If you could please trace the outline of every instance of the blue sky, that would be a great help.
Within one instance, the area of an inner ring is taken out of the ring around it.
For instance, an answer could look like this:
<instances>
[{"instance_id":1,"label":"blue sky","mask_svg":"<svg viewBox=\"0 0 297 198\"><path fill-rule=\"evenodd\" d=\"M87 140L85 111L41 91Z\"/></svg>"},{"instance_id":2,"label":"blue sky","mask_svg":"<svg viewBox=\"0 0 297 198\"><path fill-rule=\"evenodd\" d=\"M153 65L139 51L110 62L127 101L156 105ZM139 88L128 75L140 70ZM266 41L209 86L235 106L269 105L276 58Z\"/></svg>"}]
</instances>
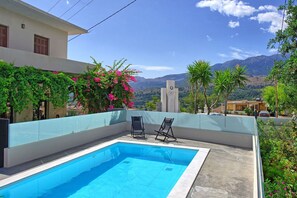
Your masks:
<instances>
[{"instance_id":1,"label":"blue sky","mask_svg":"<svg viewBox=\"0 0 297 198\"><path fill-rule=\"evenodd\" d=\"M135 3L86 34L79 37L70 42L68 46L68 58L85 62L92 62L91 56L105 65L111 65L113 61L124 58L137 69L143 72L138 75L148 78L152 78L177 73L187 72L187 66L196 60L204 60L209 61L211 65L233 59L244 59L251 56L262 55L271 55L276 52L267 49L267 44L270 38L273 38L276 30L280 29L282 13L277 10L278 6L285 2L278 0L191 0L137 0ZM133 0L60 0L58 4L49 12L54 15L60 17L67 9L76 4L73 8L61 17L66 20L86 4L91 3L68 21L72 23L87 29ZM45 11L49 10L58 0L25 0L23 1Z\"/></svg>"}]
</instances>

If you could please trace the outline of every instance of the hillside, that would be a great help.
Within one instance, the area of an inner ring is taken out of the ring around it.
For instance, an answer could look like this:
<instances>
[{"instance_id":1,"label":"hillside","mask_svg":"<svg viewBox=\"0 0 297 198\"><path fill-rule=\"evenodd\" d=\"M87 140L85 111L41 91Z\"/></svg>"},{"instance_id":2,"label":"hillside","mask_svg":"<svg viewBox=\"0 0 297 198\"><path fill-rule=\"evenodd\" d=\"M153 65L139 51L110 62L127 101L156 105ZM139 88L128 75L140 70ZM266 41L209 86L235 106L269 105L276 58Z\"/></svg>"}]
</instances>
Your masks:
<instances>
[{"instance_id":1,"label":"hillside","mask_svg":"<svg viewBox=\"0 0 297 198\"><path fill-rule=\"evenodd\" d=\"M251 57L244 60L236 60L238 59L231 60L226 62L213 65L212 68L214 71L217 70L223 70L227 68L231 68L237 65L238 64L242 66L246 66L247 72L247 73L250 77L257 76L267 76L273 66L275 60L276 61L285 59L280 55L278 55L266 56L262 55L262 56ZM175 80L176 82L176 86L179 87L183 87L187 86L187 76L186 72L181 74L177 74L167 75L162 77L150 79L148 79L141 77L137 77L138 82L134 83L131 83L131 85L136 91L140 90L165 87L166 83L166 80ZM250 84L256 83L259 84L258 80L254 81L255 79L250 82ZM260 77L260 84L262 83L264 78L263 77L262 81Z\"/></svg>"},{"instance_id":2,"label":"hillside","mask_svg":"<svg viewBox=\"0 0 297 198\"><path fill-rule=\"evenodd\" d=\"M273 66L275 61L283 60L285 59L282 55L276 54L278 55L265 56L263 55L254 57L250 57L244 60L240 60L236 59L232 60L226 62L213 65L212 68L214 70L224 70L231 67L231 68L237 65L238 64L242 66L246 66L248 75L253 76L267 76Z\"/></svg>"}]
</instances>

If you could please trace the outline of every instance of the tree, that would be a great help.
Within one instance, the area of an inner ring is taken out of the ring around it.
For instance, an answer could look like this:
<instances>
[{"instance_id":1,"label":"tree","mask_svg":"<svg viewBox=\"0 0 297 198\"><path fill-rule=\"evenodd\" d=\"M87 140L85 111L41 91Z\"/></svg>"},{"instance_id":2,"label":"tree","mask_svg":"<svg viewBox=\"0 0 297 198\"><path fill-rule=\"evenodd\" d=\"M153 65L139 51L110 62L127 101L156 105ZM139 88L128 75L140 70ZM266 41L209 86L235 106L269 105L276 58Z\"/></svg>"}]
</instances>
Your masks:
<instances>
[{"instance_id":1,"label":"tree","mask_svg":"<svg viewBox=\"0 0 297 198\"><path fill-rule=\"evenodd\" d=\"M145 103L145 108L150 111L156 110L157 108L157 106L156 106L159 101L160 103L160 100L158 96L152 96L152 100Z\"/></svg>"},{"instance_id":2,"label":"tree","mask_svg":"<svg viewBox=\"0 0 297 198\"><path fill-rule=\"evenodd\" d=\"M209 63L210 62L203 61L199 61L196 63L197 67L197 71L198 81L201 86L202 86L204 99L204 105L206 105L207 109L207 114L209 115L211 111L211 109L215 106L219 99L221 95L220 94L216 94L209 96L207 94L207 90L212 82L212 76L211 67ZM211 100L212 99L214 100Z\"/></svg>"},{"instance_id":3,"label":"tree","mask_svg":"<svg viewBox=\"0 0 297 198\"><path fill-rule=\"evenodd\" d=\"M198 107L198 99L199 97L197 92L201 89L203 90L204 103L202 107L203 110L204 108L204 104L205 106L206 104L208 116L210 114L211 110L215 104L216 104L220 97L218 94L215 100L211 102L208 95L207 94L207 90L212 82L212 73L210 63L202 60L198 60L200 61L195 61L193 64L188 67L188 69L190 76L190 83L195 86L192 90L194 97L195 101L194 104L194 112L197 113Z\"/></svg>"},{"instance_id":4,"label":"tree","mask_svg":"<svg viewBox=\"0 0 297 198\"><path fill-rule=\"evenodd\" d=\"M275 103L275 98L276 96L275 91L276 91L274 86L268 86L263 89L263 93L262 93L264 101L268 104L270 109L273 111L279 110L280 111L286 110L287 106L288 106L287 101L287 96L285 92L285 88L286 86L284 84L278 83L277 92L278 90L278 104ZM276 106L277 105L279 106Z\"/></svg>"},{"instance_id":5,"label":"tree","mask_svg":"<svg viewBox=\"0 0 297 198\"><path fill-rule=\"evenodd\" d=\"M212 95L215 99L210 102L209 97L207 94L207 90L212 82L212 75L211 68L208 62L199 60L201 61L196 61L192 64L188 66L189 77L189 81L191 85L192 89L191 89L194 96L194 113L197 113L198 107L197 102L198 104L198 92L202 86L204 101L209 115L211 110L218 101L222 95L225 101L225 116L227 112L227 101L230 94L238 88L244 86L247 80L245 73L246 72L245 68L238 65L232 70L228 69L224 71L216 71L214 79L214 94Z\"/></svg>"},{"instance_id":6,"label":"tree","mask_svg":"<svg viewBox=\"0 0 297 198\"><path fill-rule=\"evenodd\" d=\"M238 64L233 70L229 69L227 69L223 71L216 71L215 74L214 85L215 83L215 91L216 95L221 95L224 99L224 105L225 109L224 111L225 117L227 114L227 104L228 98L232 92L234 92L237 88L244 87L245 84L248 79L246 78L245 73L246 71L244 67L240 67Z\"/></svg>"},{"instance_id":7,"label":"tree","mask_svg":"<svg viewBox=\"0 0 297 198\"><path fill-rule=\"evenodd\" d=\"M278 83L281 78L281 65L283 64L282 61L276 61L274 64L274 66L270 72L270 73L267 77L267 79L272 81L274 84L274 91L275 97L273 97L275 102L274 108L273 108L275 112L275 116L276 118L278 117L279 107L278 90Z\"/></svg>"},{"instance_id":8,"label":"tree","mask_svg":"<svg viewBox=\"0 0 297 198\"><path fill-rule=\"evenodd\" d=\"M196 61L198 80L199 84L202 86L204 99L205 105L207 106L208 112L207 112L209 116L211 109L211 107L208 100L208 96L206 92L209 87L209 86L212 81L212 75L211 68L209 63L205 61L198 61L197 63Z\"/></svg>"},{"instance_id":9,"label":"tree","mask_svg":"<svg viewBox=\"0 0 297 198\"><path fill-rule=\"evenodd\" d=\"M130 65L124 66L126 61L123 59L119 61L114 61L113 66L108 66L109 71L102 67L102 63L99 63L93 59L94 61L95 67L89 69L85 74L73 76L73 80L75 83L72 89L74 96L74 100L78 101L78 105L82 105L84 109L88 109L89 113L94 113L106 111L115 108L122 108L124 105L130 108L135 104L131 101L134 97L134 91L128 82L132 81L137 82L133 75L139 72L130 68L129 70Z\"/></svg>"},{"instance_id":10,"label":"tree","mask_svg":"<svg viewBox=\"0 0 297 198\"><path fill-rule=\"evenodd\" d=\"M194 102L193 104L194 99L194 95L191 91L188 95L182 98L180 106L181 112L195 113L194 112ZM197 107L203 110L204 106L204 99L202 95L198 95L197 100Z\"/></svg>"},{"instance_id":11,"label":"tree","mask_svg":"<svg viewBox=\"0 0 297 198\"><path fill-rule=\"evenodd\" d=\"M191 91L194 97L194 113L196 114L198 111L198 93L200 88L198 80L199 80L198 71L197 61L195 61L195 62L187 67L189 75L189 82L191 86Z\"/></svg>"},{"instance_id":12,"label":"tree","mask_svg":"<svg viewBox=\"0 0 297 198\"><path fill-rule=\"evenodd\" d=\"M277 48L280 53L285 56L290 56L286 61L279 62L273 66L277 69L271 70L273 71L277 70L281 77L277 80L285 84L286 93L292 97L288 97L290 104L292 110L297 109L297 98L296 94L297 90L297 43L297 9L296 0L288 0L287 5L280 6L279 10L283 10L286 14L286 18L285 21L287 26L283 31L282 29L276 32L275 38L271 39L268 44L268 48Z\"/></svg>"}]
</instances>

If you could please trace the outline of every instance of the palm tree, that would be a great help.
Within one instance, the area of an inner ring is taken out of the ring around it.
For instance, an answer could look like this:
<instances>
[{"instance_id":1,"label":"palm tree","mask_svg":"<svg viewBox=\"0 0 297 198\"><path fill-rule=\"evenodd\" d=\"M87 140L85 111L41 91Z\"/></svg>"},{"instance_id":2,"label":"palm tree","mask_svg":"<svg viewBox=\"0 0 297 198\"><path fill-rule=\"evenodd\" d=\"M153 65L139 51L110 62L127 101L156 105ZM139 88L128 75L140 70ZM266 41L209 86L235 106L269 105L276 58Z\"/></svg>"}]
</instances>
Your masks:
<instances>
[{"instance_id":1,"label":"palm tree","mask_svg":"<svg viewBox=\"0 0 297 198\"><path fill-rule=\"evenodd\" d=\"M206 93L207 89L209 86L212 80L211 78L212 76L211 68L209 62L203 61L198 61L197 63L196 61L197 73L199 83L203 88L204 101L206 106L207 106L208 111L208 115L209 115L211 110L210 105L208 101L208 97Z\"/></svg>"},{"instance_id":2,"label":"palm tree","mask_svg":"<svg viewBox=\"0 0 297 198\"><path fill-rule=\"evenodd\" d=\"M235 68L235 70L233 72L233 76L235 89L237 88L241 88L245 86L245 85L248 80L245 74L246 74L246 70L245 67L240 67L240 65L236 65Z\"/></svg>"},{"instance_id":3,"label":"palm tree","mask_svg":"<svg viewBox=\"0 0 297 198\"><path fill-rule=\"evenodd\" d=\"M198 91L199 87L198 80L197 70L196 61L195 62L187 67L189 75L189 82L191 86L191 90L194 95L194 113L196 114L198 112L198 108L196 107L198 107L197 102L198 104Z\"/></svg>"},{"instance_id":4,"label":"palm tree","mask_svg":"<svg viewBox=\"0 0 297 198\"><path fill-rule=\"evenodd\" d=\"M232 80L231 70L229 69L226 70L222 71L216 71L215 74L215 78L214 82L215 86L215 91L217 95L222 95L224 99L224 103L225 109L224 111L226 116L227 108L227 102L228 94L230 91L232 82L231 78Z\"/></svg>"},{"instance_id":5,"label":"palm tree","mask_svg":"<svg viewBox=\"0 0 297 198\"><path fill-rule=\"evenodd\" d=\"M246 71L245 67L241 67L237 65L234 70L226 69L228 70L222 71L216 71L215 76L215 82L214 80L215 86L215 91L218 95L222 95L224 99L224 111L225 117L227 114L227 104L228 98L232 92L239 88L243 87L248 80L245 75Z\"/></svg>"}]
</instances>

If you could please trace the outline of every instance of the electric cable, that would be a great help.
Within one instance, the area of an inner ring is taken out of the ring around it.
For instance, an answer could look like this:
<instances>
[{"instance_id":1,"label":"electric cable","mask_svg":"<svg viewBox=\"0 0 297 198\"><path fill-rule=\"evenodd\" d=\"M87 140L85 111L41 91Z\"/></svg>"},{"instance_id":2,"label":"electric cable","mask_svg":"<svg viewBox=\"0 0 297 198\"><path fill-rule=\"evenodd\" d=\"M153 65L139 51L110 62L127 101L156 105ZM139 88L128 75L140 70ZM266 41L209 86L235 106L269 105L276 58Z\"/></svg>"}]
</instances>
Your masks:
<instances>
[{"instance_id":1,"label":"electric cable","mask_svg":"<svg viewBox=\"0 0 297 198\"><path fill-rule=\"evenodd\" d=\"M72 18L85 8L95 0L90 0L87 4L80 9L75 13L68 18L67 20L70 20Z\"/></svg>"},{"instance_id":2,"label":"electric cable","mask_svg":"<svg viewBox=\"0 0 297 198\"><path fill-rule=\"evenodd\" d=\"M50 12L53 8L57 6L57 4L62 0L57 0L56 3L46 12Z\"/></svg>"},{"instance_id":3,"label":"electric cable","mask_svg":"<svg viewBox=\"0 0 297 198\"><path fill-rule=\"evenodd\" d=\"M67 10L62 14L58 17L61 17L63 16L72 9L80 2L82 1L80 0L78 0L76 3Z\"/></svg>"},{"instance_id":4,"label":"electric cable","mask_svg":"<svg viewBox=\"0 0 297 198\"><path fill-rule=\"evenodd\" d=\"M109 19L123 10L131 5L137 1L138 0L133 0L133 1L124 6L112 14L100 21L88 29L87 30L88 32L97 26L101 24ZM82 35L83 34L79 34L74 37L68 40L68 42L72 41L73 40Z\"/></svg>"}]
</instances>

